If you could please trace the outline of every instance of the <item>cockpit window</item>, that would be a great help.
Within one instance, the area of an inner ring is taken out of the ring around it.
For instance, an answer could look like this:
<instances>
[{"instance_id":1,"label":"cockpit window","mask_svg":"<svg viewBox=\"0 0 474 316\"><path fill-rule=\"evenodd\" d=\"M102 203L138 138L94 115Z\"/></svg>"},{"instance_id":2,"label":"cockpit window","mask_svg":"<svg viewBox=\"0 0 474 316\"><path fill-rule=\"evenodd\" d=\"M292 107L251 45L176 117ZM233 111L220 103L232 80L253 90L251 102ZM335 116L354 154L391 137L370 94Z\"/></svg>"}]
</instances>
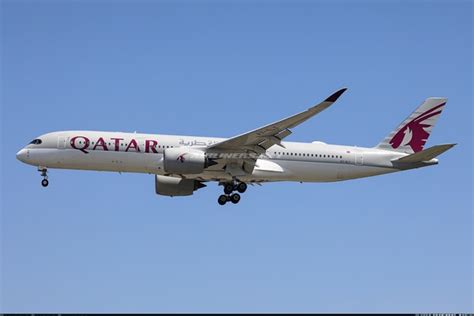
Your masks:
<instances>
[{"instance_id":1,"label":"cockpit window","mask_svg":"<svg viewBox=\"0 0 474 316\"><path fill-rule=\"evenodd\" d=\"M29 143L32 144L38 145L42 143L42 140L40 139L35 139Z\"/></svg>"}]
</instances>

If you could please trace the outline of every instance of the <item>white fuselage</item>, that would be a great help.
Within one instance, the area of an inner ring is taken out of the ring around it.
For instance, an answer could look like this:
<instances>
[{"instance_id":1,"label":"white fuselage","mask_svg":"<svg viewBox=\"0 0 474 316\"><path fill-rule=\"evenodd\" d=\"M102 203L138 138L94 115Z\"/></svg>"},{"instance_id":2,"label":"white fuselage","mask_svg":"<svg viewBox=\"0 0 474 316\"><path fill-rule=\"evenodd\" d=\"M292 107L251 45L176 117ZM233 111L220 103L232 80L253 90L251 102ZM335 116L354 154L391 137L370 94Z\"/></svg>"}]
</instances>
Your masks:
<instances>
[{"instance_id":1,"label":"white fuselage","mask_svg":"<svg viewBox=\"0 0 474 316\"><path fill-rule=\"evenodd\" d=\"M167 148L190 147L194 149L204 149L208 146L225 140L224 138L196 137L114 132L80 131L52 132L39 137L41 144L29 144L17 154L19 160L38 167L68 169L144 173L165 175L163 168L163 153ZM317 182L330 182L371 176L400 171L391 161L407 155L403 153L373 148L365 148L349 146L331 145L320 142L307 143L289 142L282 142L283 146L275 145L269 148L264 155L259 156L252 173L239 176L239 180L249 182L284 181ZM179 175L191 179L223 181L229 180L233 177L223 169L222 165L218 164L205 169L201 174Z\"/></svg>"}]
</instances>

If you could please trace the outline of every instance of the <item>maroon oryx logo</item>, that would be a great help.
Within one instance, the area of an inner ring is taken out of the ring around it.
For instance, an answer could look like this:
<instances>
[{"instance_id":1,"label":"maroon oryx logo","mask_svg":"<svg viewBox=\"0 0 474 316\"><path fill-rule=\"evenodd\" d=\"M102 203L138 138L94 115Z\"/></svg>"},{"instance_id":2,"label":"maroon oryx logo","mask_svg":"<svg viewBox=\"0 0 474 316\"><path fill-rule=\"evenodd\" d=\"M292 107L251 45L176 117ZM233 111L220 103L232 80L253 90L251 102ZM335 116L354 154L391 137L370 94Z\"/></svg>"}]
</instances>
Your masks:
<instances>
[{"instance_id":1,"label":"maroon oryx logo","mask_svg":"<svg viewBox=\"0 0 474 316\"><path fill-rule=\"evenodd\" d=\"M184 157L186 153L179 155L176 160L181 162L182 163L186 162L185 161L185 157Z\"/></svg>"},{"instance_id":2,"label":"maroon oryx logo","mask_svg":"<svg viewBox=\"0 0 474 316\"><path fill-rule=\"evenodd\" d=\"M424 129L432 126L423 122L428 119L441 113L442 109L439 109L446 104L443 103L426 111L422 113L413 119L398 131L390 141L390 143L394 149L395 149L401 146L410 146L414 152L418 152L422 150L430 134Z\"/></svg>"}]
</instances>

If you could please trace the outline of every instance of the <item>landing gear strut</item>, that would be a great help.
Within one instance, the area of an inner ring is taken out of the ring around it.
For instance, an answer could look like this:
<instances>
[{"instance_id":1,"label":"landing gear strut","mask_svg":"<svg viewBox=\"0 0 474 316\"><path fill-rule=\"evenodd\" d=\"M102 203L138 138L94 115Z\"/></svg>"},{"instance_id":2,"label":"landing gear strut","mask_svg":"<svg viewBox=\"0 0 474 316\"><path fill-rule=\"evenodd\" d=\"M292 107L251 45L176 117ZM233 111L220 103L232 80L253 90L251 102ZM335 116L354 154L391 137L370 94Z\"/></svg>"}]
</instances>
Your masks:
<instances>
[{"instance_id":1,"label":"landing gear strut","mask_svg":"<svg viewBox=\"0 0 474 316\"><path fill-rule=\"evenodd\" d=\"M47 170L48 169L44 168L39 167L38 170L41 174L41 175L43 178L42 182L41 180L41 184L43 187L47 187L49 183L47 174Z\"/></svg>"},{"instance_id":2,"label":"landing gear strut","mask_svg":"<svg viewBox=\"0 0 474 316\"><path fill-rule=\"evenodd\" d=\"M240 193L244 193L245 192L247 188L247 184L243 182L239 182L233 181L234 182L225 183L221 184L224 186L224 192L225 194L220 195L218 199L218 203L221 205L225 205L228 202L232 202L233 204L237 204L240 200L241 199L240 194L236 193L232 194L232 192L237 191Z\"/></svg>"}]
</instances>

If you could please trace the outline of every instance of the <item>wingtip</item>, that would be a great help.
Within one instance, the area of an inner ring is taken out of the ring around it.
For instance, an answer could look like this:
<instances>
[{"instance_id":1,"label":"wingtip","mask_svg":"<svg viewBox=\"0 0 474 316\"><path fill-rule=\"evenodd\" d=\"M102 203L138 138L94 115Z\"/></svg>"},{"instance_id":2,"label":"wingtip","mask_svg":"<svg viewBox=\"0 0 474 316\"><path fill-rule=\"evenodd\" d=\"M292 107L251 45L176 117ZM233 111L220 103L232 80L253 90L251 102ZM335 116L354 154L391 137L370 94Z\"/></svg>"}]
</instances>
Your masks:
<instances>
[{"instance_id":1,"label":"wingtip","mask_svg":"<svg viewBox=\"0 0 474 316\"><path fill-rule=\"evenodd\" d=\"M458 144L456 143L450 143L446 144L438 145L441 146L448 149L445 150L448 150L456 146Z\"/></svg>"},{"instance_id":2,"label":"wingtip","mask_svg":"<svg viewBox=\"0 0 474 316\"><path fill-rule=\"evenodd\" d=\"M330 96L324 101L326 102L334 102L348 89L346 88L345 87L337 91Z\"/></svg>"}]
</instances>

